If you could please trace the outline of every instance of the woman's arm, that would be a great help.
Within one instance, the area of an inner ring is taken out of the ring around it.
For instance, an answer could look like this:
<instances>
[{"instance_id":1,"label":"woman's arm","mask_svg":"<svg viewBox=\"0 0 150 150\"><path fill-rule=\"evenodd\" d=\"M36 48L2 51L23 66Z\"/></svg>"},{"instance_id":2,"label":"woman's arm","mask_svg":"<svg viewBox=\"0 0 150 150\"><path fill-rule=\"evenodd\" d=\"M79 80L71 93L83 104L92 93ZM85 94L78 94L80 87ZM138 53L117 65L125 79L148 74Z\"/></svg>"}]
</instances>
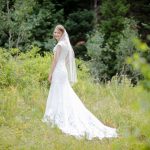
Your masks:
<instances>
[{"instance_id":1,"label":"woman's arm","mask_svg":"<svg viewBox=\"0 0 150 150\"><path fill-rule=\"evenodd\" d=\"M52 75L56 66L57 63L61 52L61 47L62 46L58 45L54 53L54 57L53 58L51 70L49 74L48 80L50 83L52 79Z\"/></svg>"}]
</instances>

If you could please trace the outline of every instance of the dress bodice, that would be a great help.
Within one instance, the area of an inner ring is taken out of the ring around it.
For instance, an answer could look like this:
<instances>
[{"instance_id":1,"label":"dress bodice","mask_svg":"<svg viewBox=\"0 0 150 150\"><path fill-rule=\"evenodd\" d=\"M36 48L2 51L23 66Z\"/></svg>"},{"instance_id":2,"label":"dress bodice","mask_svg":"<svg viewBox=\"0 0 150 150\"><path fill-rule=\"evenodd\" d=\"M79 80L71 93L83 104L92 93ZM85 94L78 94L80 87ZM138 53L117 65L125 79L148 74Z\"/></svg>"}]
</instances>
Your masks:
<instances>
[{"instance_id":1,"label":"dress bodice","mask_svg":"<svg viewBox=\"0 0 150 150\"><path fill-rule=\"evenodd\" d=\"M57 61L56 66L55 68L52 77L53 75L52 79L52 83L62 84L68 82L69 82L68 79L68 74L66 66L66 58L68 54L68 49L65 43L64 42L60 42L54 47L53 52L54 54L57 53L56 55L57 55L56 57Z\"/></svg>"},{"instance_id":2,"label":"dress bodice","mask_svg":"<svg viewBox=\"0 0 150 150\"><path fill-rule=\"evenodd\" d=\"M59 61L56 63L65 63L65 59L66 59L68 53L68 49L65 43L66 42L58 42L56 46L54 47L53 52L54 53L56 53L59 49L60 51L59 56L57 61Z\"/></svg>"}]
</instances>

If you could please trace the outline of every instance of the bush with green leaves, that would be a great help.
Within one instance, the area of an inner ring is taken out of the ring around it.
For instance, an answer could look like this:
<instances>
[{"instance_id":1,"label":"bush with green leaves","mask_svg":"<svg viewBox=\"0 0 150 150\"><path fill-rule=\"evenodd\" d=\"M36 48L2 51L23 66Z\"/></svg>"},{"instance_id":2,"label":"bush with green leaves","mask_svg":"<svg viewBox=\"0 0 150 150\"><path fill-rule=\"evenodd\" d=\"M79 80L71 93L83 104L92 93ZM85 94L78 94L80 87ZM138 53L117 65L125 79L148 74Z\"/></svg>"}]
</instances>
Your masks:
<instances>
[{"instance_id":1,"label":"bush with green leaves","mask_svg":"<svg viewBox=\"0 0 150 150\"><path fill-rule=\"evenodd\" d=\"M103 50L105 52L107 48L109 51L109 47L108 45L104 48L102 48L102 44L104 40L104 37L102 33L97 31L96 31L91 38L90 37L87 43L88 53L91 58L89 65L90 63L90 70L92 74L97 81L105 80L106 77L107 79L108 73L107 74L108 69L107 64L105 64L103 63L103 59L108 59L110 58L106 56L106 54L104 58L102 54Z\"/></svg>"},{"instance_id":2,"label":"bush with green leaves","mask_svg":"<svg viewBox=\"0 0 150 150\"><path fill-rule=\"evenodd\" d=\"M32 46L32 48L23 52L19 51L19 49L15 48L16 49L13 48L9 51L5 49L1 48L0 49L0 87L2 88L11 86L15 86L20 88L24 88L30 85L33 86L40 85L44 84L48 86L48 76L50 69L53 55L54 54L45 52L43 57L39 53L40 49L39 47ZM78 72L78 76L81 78L88 78L87 73L89 71L86 67L83 61L78 59L75 61L77 62Z\"/></svg>"},{"instance_id":3,"label":"bush with green leaves","mask_svg":"<svg viewBox=\"0 0 150 150\"><path fill-rule=\"evenodd\" d=\"M33 85L38 83L39 84L44 82L47 80L48 70L50 65L50 61L52 57L52 55L50 54L45 54L45 57L41 57L37 52L41 50L37 47L32 47L32 49L31 50L27 50L26 53L20 52L18 56L13 57L11 54L11 52L12 50L14 55L14 49L11 49L10 53L9 51L5 49L0 49L2 60L1 58L0 65L0 74L1 72L0 79L0 86L2 87L13 86L17 86L21 88L23 88L27 86L28 85Z\"/></svg>"},{"instance_id":4,"label":"bush with green leaves","mask_svg":"<svg viewBox=\"0 0 150 150\"><path fill-rule=\"evenodd\" d=\"M137 51L134 45L133 40L134 38L138 36L137 30L133 27L137 26L135 21L130 19L127 19L123 22L126 24L126 28L122 31L119 37L120 39L120 41L115 49L115 51L107 42L105 46L104 47L103 43L105 39L105 36L101 30L97 30L89 39L87 43L88 53L91 58L90 63L91 72L94 76L96 80L100 81L104 81L103 82L111 79L114 75L118 74L119 75L126 75L130 78L131 78L133 83L136 84L139 79L140 77L141 79L141 74L137 71L133 70L133 68L131 65L127 64L125 60L126 60L127 57L132 55L135 51Z\"/></svg>"},{"instance_id":5,"label":"bush with green leaves","mask_svg":"<svg viewBox=\"0 0 150 150\"><path fill-rule=\"evenodd\" d=\"M138 39L136 39L135 38L134 43L136 47L139 51L133 54L132 57L128 57L127 60L127 62L133 66L135 70L137 70L142 73L143 77L144 77L143 80L140 81L140 82L145 89L149 91L150 91L150 65L146 58L144 56L143 58L143 54L142 56L143 52L150 52L150 49L147 44L143 42Z\"/></svg>"}]
</instances>

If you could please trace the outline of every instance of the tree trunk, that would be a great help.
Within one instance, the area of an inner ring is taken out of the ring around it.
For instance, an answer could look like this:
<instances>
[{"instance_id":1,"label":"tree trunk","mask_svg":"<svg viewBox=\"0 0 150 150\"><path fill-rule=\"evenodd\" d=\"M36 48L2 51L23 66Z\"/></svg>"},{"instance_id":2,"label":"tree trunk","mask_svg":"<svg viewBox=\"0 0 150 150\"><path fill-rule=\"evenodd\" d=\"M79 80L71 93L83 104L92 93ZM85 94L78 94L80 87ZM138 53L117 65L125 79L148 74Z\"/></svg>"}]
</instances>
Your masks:
<instances>
[{"instance_id":1,"label":"tree trunk","mask_svg":"<svg viewBox=\"0 0 150 150\"><path fill-rule=\"evenodd\" d=\"M9 4L9 0L7 0L7 15L8 29L9 29L8 34L9 32L8 45L9 49L12 48L12 42L11 44L12 34L10 26L10 11Z\"/></svg>"},{"instance_id":2,"label":"tree trunk","mask_svg":"<svg viewBox=\"0 0 150 150\"><path fill-rule=\"evenodd\" d=\"M98 17L97 9L98 5L97 7L98 3L98 0L94 0L94 6L95 18L95 26L97 23L97 19L98 21L97 17Z\"/></svg>"}]
</instances>

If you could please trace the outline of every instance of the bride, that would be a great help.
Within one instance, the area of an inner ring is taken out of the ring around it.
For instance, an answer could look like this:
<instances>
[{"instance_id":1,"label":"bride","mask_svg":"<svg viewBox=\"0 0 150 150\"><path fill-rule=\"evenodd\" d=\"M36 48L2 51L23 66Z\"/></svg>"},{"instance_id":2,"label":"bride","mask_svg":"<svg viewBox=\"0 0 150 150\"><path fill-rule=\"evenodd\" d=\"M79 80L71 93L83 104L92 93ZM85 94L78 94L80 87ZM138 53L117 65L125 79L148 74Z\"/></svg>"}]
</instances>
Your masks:
<instances>
[{"instance_id":1,"label":"bride","mask_svg":"<svg viewBox=\"0 0 150 150\"><path fill-rule=\"evenodd\" d=\"M73 135L75 137L79 139L79 138L86 137L89 141L93 138L100 138L98 139L106 138L117 137L116 129L106 126L100 121L87 109L79 98L74 91L71 86L73 84L77 81L76 69L75 62L74 52L70 43L70 41L67 33L65 29L62 25L57 25L55 28L53 35L54 37L58 42L54 48L53 50L54 56L51 71L48 78L49 82L51 82L51 85L48 96L47 101L45 113L43 118L42 121L51 125L52 126L56 125L62 132L69 135Z\"/></svg>"}]
</instances>

